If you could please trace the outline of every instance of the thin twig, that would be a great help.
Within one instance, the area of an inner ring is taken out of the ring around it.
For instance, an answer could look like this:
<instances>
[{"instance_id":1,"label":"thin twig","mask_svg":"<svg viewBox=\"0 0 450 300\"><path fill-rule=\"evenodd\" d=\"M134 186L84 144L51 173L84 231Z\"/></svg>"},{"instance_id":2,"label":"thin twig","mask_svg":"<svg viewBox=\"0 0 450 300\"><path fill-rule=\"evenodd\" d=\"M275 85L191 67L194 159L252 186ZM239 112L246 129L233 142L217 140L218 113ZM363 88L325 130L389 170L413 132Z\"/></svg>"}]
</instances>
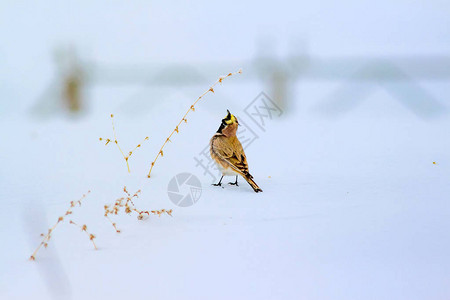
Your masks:
<instances>
[{"instance_id":1,"label":"thin twig","mask_svg":"<svg viewBox=\"0 0 450 300\"><path fill-rule=\"evenodd\" d=\"M112 206L108 205L104 205L104 211L105 211L104 215L112 225L117 233L121 233L121 230L118 228L116 223L112 221L109 215L118 215L122 207L127 215L133 213L131 212L135 212L139 215L136 217L140 220L144 220L145 214L149 217L151 213L152 214L160 216L165 213L168 215L172 216L172 209L168 210L163 209L161 210L154 211L138 210L135 205L133 198L139 198L139 193L140 195L141 190L139 190L132 195L127 190L126 186L124 186L123 191L128 197L122 197L117 199Z\"/></svg>"},{"instance_id":2,"label":"thin twig","mask_svg":"<svg viewBox=\"0 0 450 300\"><path fill-rule=\"evenodd\" d=\"M51 235L59 223L63 221L64 220L64 216L60 216L55 224L48 231L46 235L42 234L40 235L44 238L41 242L30 257L30 261L31 260L35 261L37 253L42 246L46 248L51 237ZM73 213L73 209L76 205L77 203L80 207L81 205L81 201L86 197L85 193L79 200L70 202L70 207L66 210L65 215L65 216L69 215ZM89 191L86 193L88 194L91 192Z\"/></svg>"},{"instance_id":3,"label":"thin twig","mask_svg":"<svg viewBox=\"0 0 450 300\"><path fill-rule=\"evenodd\" d=\"M84 224L83 226L78 225L78 224L71 220L70 219L70 224L72 224L78 227L89 236L89 238L92 242L95 249L96 250L98 249L94 241L95 237L96 236L92 234L87 231L87 225Z\"/></svg>"},{"instance_id":4,"label":"thin twig","mask_svg":"<svg viewBox=\"0 0 450 300\"><path fill-rule=\"evenodd\" d=\"M118 148L121 154L126 162L128 173L130 173L129 160L129 159L133 153L137 148L140 148L143 143L149 139L149 137L148 136L144 138L144 140L139 144L131 151L128 152L128 155L125 155L125 154L120 146L118 141L116 132L115 127L114 120L114 116L115 115L111 114L111 120L114 138L114 142ZM100 137L99 140L101 141L106 140L105 146L109 144L112 141L108 138L105 139Z\"/></svg>"},{"instance_id":5,"label":"thin twig","mask_svg":"<svg viewBox=\"0 0 450 300\"><path fill-rule=\"evenodd\" d=\"M175 132L179 133L179 126L182 124L183 120L186 124L187 123L187 119L186 118L188 114L191 110L195 112L195 106L199 100L201 100L204 96L210 92L214 93L214 88L218 83L222 83L222 81L226 78L234 75L239 73L240 75L242 72L241 68L240 70L234 73L229 73L225 76L221 76L213 85L200 96L197 99L190 107L184 115L180 121L175 128L164 142L151 165L149 172L147 176L149 178L151 177L151 173L156 161L159 157L164 155L163 150L163 149L172 136Z\"/></svg>"}]
</instances>

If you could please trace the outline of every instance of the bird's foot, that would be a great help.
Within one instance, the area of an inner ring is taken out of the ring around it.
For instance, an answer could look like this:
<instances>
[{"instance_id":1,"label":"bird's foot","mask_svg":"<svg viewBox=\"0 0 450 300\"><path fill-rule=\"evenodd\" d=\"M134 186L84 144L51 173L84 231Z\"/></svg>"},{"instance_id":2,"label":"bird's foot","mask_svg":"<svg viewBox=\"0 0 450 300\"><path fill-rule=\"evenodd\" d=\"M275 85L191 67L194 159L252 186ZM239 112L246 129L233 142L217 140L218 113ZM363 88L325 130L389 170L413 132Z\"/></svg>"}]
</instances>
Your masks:
<instances>
[{"instance_id":1,"label":"bird's foot","mask_svg":"<svg viewBox=\"0 0 450 300\"><path fill-rule=\"evenodd\" d=\"M216 186L222 186L221 182L214 184L211 185Z\"/></svg>"},{"instance_id":2,"label":"bird's foot","mask_svg":"<svg viewBox=\"0 0 450 300\"><path fill-rule=\"evenodd\" d=\"M239 182L230 182L227 184L232 185L239 186L238 183Z\"/></svg>"}]
</instances>

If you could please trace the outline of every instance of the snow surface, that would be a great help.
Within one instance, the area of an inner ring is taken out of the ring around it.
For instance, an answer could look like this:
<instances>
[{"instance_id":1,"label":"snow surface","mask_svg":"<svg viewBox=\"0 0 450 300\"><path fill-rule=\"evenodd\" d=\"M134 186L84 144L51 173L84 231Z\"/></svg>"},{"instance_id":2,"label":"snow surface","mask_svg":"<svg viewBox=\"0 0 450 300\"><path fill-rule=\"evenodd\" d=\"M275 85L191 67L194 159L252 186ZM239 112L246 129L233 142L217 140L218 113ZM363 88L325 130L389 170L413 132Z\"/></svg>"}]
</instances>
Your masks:
<instances>
[{"instance_id":1,"label":"snow surface","mask_svg":"<svg viewBox=\"0 0 450 300\"><path fill-rule=\"evenodd\" d=\"M244 108L262 91L270 93L270 87L245 77L256 69L230 79L202 102L166 148L149 181L145 176L160 146L187 108L207 86L178 88L112 84L101 75L86 91L89 107L85 115L76 118L61 114L49 120L34 119L29 110L40 100L58 94L54 87L60 79L54 53L72 44L83 62L114 69L145 65L182 63L200 68L204 65L216 68L223 64L234 68L222 70L223 74L234 70L235 61L249 65L261 55L268 55L289 68L291 55L305 55L313 58L447 56L450 48L449 1L289 1L139 1L24 1L0 0L0 218L0 299L306 299L310 300L425 299L450 299L450 205L449 88L448 81L412 81L439 101L447 111L427 119L416 115L404 105L417 91L406 86L408 97L401 99L390 90L374 84L367 93L357 82L345 96L352 97L347 105L332 105L343 82L313 81L301 77L291 92L292 102L281 117L267 123L266 132L252 125L259 138L246 149L251 171L264 193L255 194L241 178L239 187L215 188L193 161L205 147L228 109L242 117ZM143 209L174 209L173 216L154 217L139 222L134 215L115 218L123 233L117 234L103 216L103 206L122 196L124 184L130 191L143 190L135 205ZM189 208L178 208L169 201L166 188L171 178L180 172L192 172L202 181L203 191L199 202ZM91 189L90 193L72 218L97 236L98 252L79 229L64 222L57 227L47 249L40 250L34 263L27 260L40 241L39 234L49 229L72 201ZM104 146L97 138L112 136L109 114L114 113L120 144L128 151L148 135L150 140L130 158L131 173L127 174L125 163L114 145Z\"/></svg>"},{"instance_id":2,"label":"snow surface","mask_svg":"<svg viewBox=\"0 0 450 300\"><path fill-rule=\"evenodd\" d=\"M246 149L251 172L264 192L257 194L240 178L241 186L214 187L210 178L203 175L193 159L207 144L228 109L238 115L260 91L260 85L239 84L239 77L233 77L201 102L166 148L164 157L157 161L151 180L146 178L149 167L160 146L191 102L205 87L195 87L170 93L163 101L138 100L133 102L101 100L108 98L126 99L137 91L130 89L97 89L93 91L90 112L81 118L58 117L49 121L36 121L25 115L13 115L0 120L0 135L7 143L0 153L1 170L0 195L2 207L0 214L1 251L0 294L1 299L357 299L446 299L450 298L449 181L449 114L431 119L418 118L380 88L344 115L329 115L318 110L319 104L330 93L330 82L304 82L296 91L304 97L280 117L267 123L266 132L257 131L259 138ZM124 184L132 192L142 188L142 196L134 202L141 209L174 209L173 217L165 216L138 221L135 216L122 215L115 219L123 233L117 234L103 216L103 206L122 196ZM41 249L34 263L27 259L40 241L39 234L46 231L67 208L69 201L77 199L88 190L92 190L80 208L75 211L72 218L95 234L99 250L95 251L85 235L66 222L57 227L47 249ZM167 185L172 176L182 172L191 172L201 180L203 189L199 202L189 208L178 208L168 200ZM98 141L98 137L112 137L109 113L114 113L119 141L124 149L131 149L148 134L150 140L130 158L131 174L127 173L125 163L114 145L105 146Z\"/></svg>"}]
</instances>

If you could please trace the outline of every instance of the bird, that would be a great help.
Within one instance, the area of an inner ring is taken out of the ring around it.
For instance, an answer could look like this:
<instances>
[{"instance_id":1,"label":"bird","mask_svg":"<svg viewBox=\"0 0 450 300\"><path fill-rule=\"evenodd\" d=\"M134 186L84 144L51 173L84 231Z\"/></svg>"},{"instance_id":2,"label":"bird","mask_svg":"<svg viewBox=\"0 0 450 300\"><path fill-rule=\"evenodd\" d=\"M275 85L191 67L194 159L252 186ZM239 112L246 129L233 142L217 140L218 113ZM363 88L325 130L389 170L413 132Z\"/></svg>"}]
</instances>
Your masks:
<instances>
[{"instance_id":1,"label":"bird","mask_svg":"<svg viewBox=\"0 0 450 300\"><path fill-rule=\"evenodd\" d=\"M227 116L223 119L221 125L210 141L210 155L223 175L217 184L212 184L215 186L221 186L221 183L224 176L236 175L236 181L228 184L238 186L238 175L242 176L250 185L256 193L262 192L262 190L253 179L253 177L249 172L246 156L243 148L239 140L236 135L239 123L236 117L227 109Z\"/></svg>"}]
</instances>

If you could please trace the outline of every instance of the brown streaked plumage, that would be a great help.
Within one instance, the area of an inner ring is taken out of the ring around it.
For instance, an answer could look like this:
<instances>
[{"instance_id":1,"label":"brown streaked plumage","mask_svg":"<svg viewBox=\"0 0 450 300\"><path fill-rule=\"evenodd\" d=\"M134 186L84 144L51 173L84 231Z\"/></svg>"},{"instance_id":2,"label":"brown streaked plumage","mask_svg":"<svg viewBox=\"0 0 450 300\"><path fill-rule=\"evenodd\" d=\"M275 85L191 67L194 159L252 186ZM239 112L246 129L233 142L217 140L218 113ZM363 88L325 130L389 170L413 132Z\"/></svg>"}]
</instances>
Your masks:
<instances>
[{"instance_id":1,"label":"brown streaked plumage","mask_svg":"<svg viewBox=\"0 0 450 300\"><path fill-rule=\"evenodd\" d=\"M227 110L228 114L223 120L217 132L212 138L210 142L210 153L212 157L221 171L223 175L218 184L213 184L220 187L223 176L228 175L236 175L236 182L229 184L237 185L237 175L241 176L248 182L255 192L262 192L258 185L254 182L253 177L249 172L246 156L242 146L236 135L238 124L238 120Z\"/></svg>"}]
</instances>

